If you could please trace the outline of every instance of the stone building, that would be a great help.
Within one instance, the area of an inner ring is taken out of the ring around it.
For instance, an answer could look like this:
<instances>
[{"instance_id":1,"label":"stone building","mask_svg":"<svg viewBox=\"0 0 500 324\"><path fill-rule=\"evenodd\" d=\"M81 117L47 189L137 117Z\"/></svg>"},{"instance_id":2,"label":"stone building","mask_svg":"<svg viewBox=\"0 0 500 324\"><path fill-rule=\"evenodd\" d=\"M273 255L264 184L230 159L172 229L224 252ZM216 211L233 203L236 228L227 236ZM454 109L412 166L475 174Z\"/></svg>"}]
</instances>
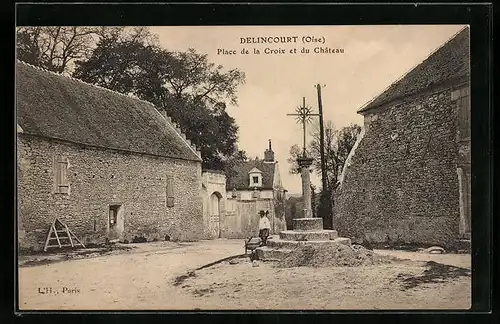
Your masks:
<instances>
[{"instance_id":1,"label":"stone building","mask_svg":"<svg viewBox=\"0 0 500 324\"><path fill-rule=\"evenodd\" d=\"M470 239L471 206L470 199L470 78L469 29L465 28L433 53L425 60L389 87L381 94L358 111L364 118L364 127L345 165L336 195L334 225L340 235L353 238L358 241L413 243L417 244L453 246L464 239Z\"/></svg>"},{"instance_id":2,"label":"stone building","mask_svg":"<svg viewBox=\"0 0 500 324\"><path fill-rule=\"evenodd\" d=\"M264 159L256 159L247 161L236 166L235 175L228 178L226 186L225 209L225 217L222 223L221 236L231 238L240 238L258 234L259 211L264 210L269 211L268 217L272 227L271 234L276 234L286 229L285 212L285 197L286 191L282 185L278 162L274 158L274 152L271 146L271 142L269 139L269 145L264 154Z\"/></svg>"},{"instance_id":3,"label":"stone building","mask_svg":"<svg viewBox=\"0 0 500 324\"><path fill-rule=\"evenodd\" d=\"M201 156L169 118L159 113L152 104L77 80L33 67L23 63L17 63L16 84L17 131L17 160L18 236L20 249L42 249L50 226L54 218L60 218L82 241L99 243L108 240L131 241L135 238L185 240L194 240L204 237L202 206Z\"/></svg>"}]
</instances>

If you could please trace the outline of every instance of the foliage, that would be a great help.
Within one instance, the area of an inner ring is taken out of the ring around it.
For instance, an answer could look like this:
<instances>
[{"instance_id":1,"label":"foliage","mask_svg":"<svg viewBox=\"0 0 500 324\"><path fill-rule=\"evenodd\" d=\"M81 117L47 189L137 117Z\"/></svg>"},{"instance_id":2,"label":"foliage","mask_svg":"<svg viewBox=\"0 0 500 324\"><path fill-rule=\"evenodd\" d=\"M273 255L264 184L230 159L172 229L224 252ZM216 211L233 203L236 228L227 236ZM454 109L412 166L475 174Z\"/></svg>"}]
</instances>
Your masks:
<instances>
[{"instance_id":1,"label":"foliage","mask_svg":"<svg viewBox=\"0 0 500 324\"><path fill-rule=\"evenodd\" d=\"M236 145L238 128L234 120L226 111L226 104L237 105L237 87L245 82L245 74L236 68L225 72L224 67L208 61L206 54L201 54L192 49L185 52L172 52L160 47L157 35L152 34L148 27L94 27L61 26L57 27L18 27L17 32L17 52L19 60L59 73L68 73L79 79L122 93L133 95L156 105L160 110L164 110L202 153L204 168L225 170L225 162L234 153L239 153Z\"/></svg>"},{"instance_id":2,"label":"foliage","mask_svg":"<svg viewBox=\"0 0 500 324\"><path fill-rule=\"evenodd\" d=\"M60 73L64 72L68 72L75 60L85 58L91 50L96 37L102 32L102 29L95 27L59 26L54 27L46 26L37 26L33 27L20 27L16 30L17 42L17 55L18 59L33 65L42 67L48 70Z\"/></svg>"},{"instance_id":3,"label":"foliage","mask_svg":"<svg viewBox=\"0 0 500 324\"><path fill-rule=\"evenodd\" d=\"M289 172L292 174L300 174L300 167L298 166L297 159L298 158L303 154L303 149L300 148L299 145L295 144L290 147L289 153L289 157L287 159L288 164L289 162L290 168ZM306 152L309 156L309 154L306 149Z\"/></svg>"},{"instance_id":4,"label":"foliage","mask_svg":"<svg viewBox=\"0 0 500 324\"><path fill-rule=\"evenodd\" d=\"M287 229L293 229L293 219L298 218L302 218L303 216L303 211L302 209L303 205L302 201L302 197L293 197L293 196L286 199L285 204L285 218L287 226Z\"/></svg>"},{"instance_id":5,"label":"foliage","mask_svg":"<svg viewBox=\"0 0 500 324\"><path fill-rule=\"evenodd\" d=\"M332 122L328 120L324 126L324 151L327 174L327 182L330 188L335 188L338 180L342 171L343 166L350 152L356 141L357 137L361 130L360 126L356 124L351 124L340 129L336 130ZM319 124L318 123L311 133L312 138L306 153L314 159L313 169L321 175L321 160ZM303 153L298 145L293 145L290 149L290 154L288 160L291 166L290 173L295 174L300 174L300 169L295 160Z\"/></svg>"},{"instance_id":6,"label":"foliage","mask_svg":"<svg viewBox=\"0 0 500 324\"><path fill-rule=\"evenodd\" d=\"M233 178L237 176L237 174L236 170L238 169L237 166L242 163L248 161L248 158L245 151L239 150L235 150L235 152L231 155L223 160L224 167L224 171L227 178L228 179Z\"/></svg>"},{"instance_id":7,"label":"foliage","mask_svg":"<svg viewBox=\"0 0 500 324\"><path fill-rule=\"evenodd\" d=\"M337 186L344 165L350 152L356 141L357 137L361 130L360 126L356 124L351 124L338 130L336 130L332 122L328 120L324 126L324 150L327 188L322 188L318 196L320 197L318 204L314 204L318 211L318 215L324 219L324 224L325 228L333 228L332 220L333 222L332 214L334 201L332 195ZM313 168L318 174L321 174L321 158L319 122L312 132L312 139L307 150L307 154L314 159ZM300 169L297 164L296 160L302 152L298 145L293 145L290 149L290 154L288 160L291 166L290 173L295 174L300 173Z\"/></svg>"},{"instance_id":8,"label":"foliage","mask_svg":"<svg viewBox=\"0 0 500 324\"><path fill-rule=\"evenodd\" d=\"M131 94L152 103L161 110L165 111L202 153L203 168L221 170L225 169L225 161L238 150L236 146L238 128L234 119L226 112L226 104L237 104L237 87L245 82L245 74L236 69L224 71L222 66L209 62L206 54L201 54L192 49L185 52L171 52L160 47L148 30L139 29L127 34L116 32L107 34L101 37L88 59L77 61L74 76L87 82L96 84L122 93Z\"/></svg>"}]
</instances>

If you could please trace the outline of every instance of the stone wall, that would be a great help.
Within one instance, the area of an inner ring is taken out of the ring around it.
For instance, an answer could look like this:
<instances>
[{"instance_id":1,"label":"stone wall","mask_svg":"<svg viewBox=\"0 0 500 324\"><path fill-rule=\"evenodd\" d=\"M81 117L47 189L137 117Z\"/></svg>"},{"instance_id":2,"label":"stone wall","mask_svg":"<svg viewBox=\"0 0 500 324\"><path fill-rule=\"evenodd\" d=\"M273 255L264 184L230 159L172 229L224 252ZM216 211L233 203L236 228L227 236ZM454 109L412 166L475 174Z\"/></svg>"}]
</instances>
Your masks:
<instances>
[{"instance_id":1,"label":"stone wall","mask_svg":"<svg viewBox=\"0 0 500 324\"><path fill-rule=\"evenodd\" d=\"M235 198L228 198L226 201L226 211L224 216L221 220L221 236L225 238L246 238L258 235L259 230L258 225L260 217L258 212L261 210L265 210L269 211L268 217L271 225L271 234L277 234L286 228L286 224L283 213L284 211L280 208L275 208L278 202L273 199L265 199L243 200Z\"/></svg>"},{"instance_id":2,"label":"stone wall","mask_svg":"<svg viewBox=\"0 0 500 324\"><path fill-rule=\"evenodd\" d=\"M220 220L223 219L226 211L226 177L223 173L216 171L203 171L202 175L203 191L202 189L203 203L203 218L204 238L211 239L218 238L220 233L219 227L220 227ZM216 215L212 215L214 210L219 210L218 220L212 218ZM213 199L212 195L217 196L217 202ZM218 206L213 206L214 202L218 204ZM215 220L218 224L213 224Z\"/></svg>"},{"instance_id":3,"label":"stone wall","mask_svg":"<svg viewBox=\"0 0 500 324\"><path fill-rule=\"evenodd\" d=\"M335 208L334 225L340 236L352 238L356 241L383 242L392 242L448 245L453 244L459 234L459 184L457 176L457 106L451 95L453 89L449 88L417 96L366 112L364 119L364 137L352 154L350 165L345 168L341 185L335 194Z\"/></svg>"},{"instance_id":4,"label":"stone wall","mask_svg":"<svg viewBox=\"0 0 500 324\"><path fill-rule=\"evenodd\" d=\"M179 160L93 148L18 134L18 222L19 244L22 249L39 249L43 247L51 223L55 217L63 221L82 240L87 243L99 243L105 241L108 234L109 204L121 204L124 212L124 232L121 239L131 241L135 236L144 237L150 240L164 240L167 234L172 240L196 240L202 237L202 226L203 222L201 193L201 164L197 162ZM62 156L70 161L67 176L70 187L70 194L54 193L54 172L53 159L57 156ZM167 175L173 179L174 207L167 207L166 199Z\"/></svg>"}]
</instances>

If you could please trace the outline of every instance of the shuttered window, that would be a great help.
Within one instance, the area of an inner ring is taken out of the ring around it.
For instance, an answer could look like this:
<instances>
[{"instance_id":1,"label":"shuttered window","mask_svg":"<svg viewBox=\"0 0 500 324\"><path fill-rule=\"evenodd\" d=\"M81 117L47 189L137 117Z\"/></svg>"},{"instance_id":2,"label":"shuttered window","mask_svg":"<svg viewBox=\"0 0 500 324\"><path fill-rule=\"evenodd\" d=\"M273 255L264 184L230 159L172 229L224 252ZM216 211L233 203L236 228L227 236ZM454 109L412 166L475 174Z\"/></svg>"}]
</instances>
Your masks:
<instances>
[{"instance_id":1,"label":"shuttered window","mask_svg":"<svg viewBox=\"0 0 500 324\"><path fill-rule=\"evenodd\" d=\"M54 164L55 186L55 193L69 194L69 184L67 178L67 171L69 163L68 159L60 156L59 156L54 159Z\"/></svg>"},{"instance_id":2,"label":"shuttered window","mask_svg":"<svg viewBox=\"0 0 500 324\"><path fill-rule=\"evenodd\" d=\"M167 176L166 193L166 206L169 207L173 207L174 205L174 196L173 177L171 176Z\"/></svg>"}]
</instances>

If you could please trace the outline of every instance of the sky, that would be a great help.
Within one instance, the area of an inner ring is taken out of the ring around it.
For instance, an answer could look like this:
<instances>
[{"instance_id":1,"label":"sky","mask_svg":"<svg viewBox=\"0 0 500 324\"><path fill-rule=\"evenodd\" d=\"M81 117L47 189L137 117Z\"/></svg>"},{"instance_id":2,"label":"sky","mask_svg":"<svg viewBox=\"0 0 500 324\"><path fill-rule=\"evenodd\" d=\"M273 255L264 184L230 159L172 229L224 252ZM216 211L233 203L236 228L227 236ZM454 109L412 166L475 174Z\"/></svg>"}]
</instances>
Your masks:
<instances>
[{"instance_id":1,"label":"sky","mask_svg":"<svg viewBox=\"0 0 500 324\"><path fill-rule=\"evenodd\" d=\"M262 158L270 138L275 157L279 164L283 186L293 195L301 192L301 176L289 174L290 166L287 161L290 147L295 144L302 146L302 127L287 113L293 113L305 97L306 103L317 114L318 106L316 84L322 85L322 98L324 121L332 121L337 130L352 123L363 125L363 118L356 111L422 61L464 27L463 25L381 25L374 26L185 26L151 27L151 31L158 35L161 46L172 51L185 51L193 47L197 52L207 54L209 61L223 66L225 71L236 68L245 73L246 83L237 88L238 106L228 106L227 110L239 126L238 148L246 151L248 156ZM285 43L247 43L247 39L258 41L261 37L284 37ZM328 48L338 52L342 49L344 53L315 53L315 48ZM321 187L319 174L313 174L311 180L314 185ZM264 53L266 48L282 53ZM302 48L309 49L309 53L301 53ZM244 49L248 50L249 54L241 54ZM260 50L260 54L255 54L254 49Z\"/></svg>"}]
</instances>

